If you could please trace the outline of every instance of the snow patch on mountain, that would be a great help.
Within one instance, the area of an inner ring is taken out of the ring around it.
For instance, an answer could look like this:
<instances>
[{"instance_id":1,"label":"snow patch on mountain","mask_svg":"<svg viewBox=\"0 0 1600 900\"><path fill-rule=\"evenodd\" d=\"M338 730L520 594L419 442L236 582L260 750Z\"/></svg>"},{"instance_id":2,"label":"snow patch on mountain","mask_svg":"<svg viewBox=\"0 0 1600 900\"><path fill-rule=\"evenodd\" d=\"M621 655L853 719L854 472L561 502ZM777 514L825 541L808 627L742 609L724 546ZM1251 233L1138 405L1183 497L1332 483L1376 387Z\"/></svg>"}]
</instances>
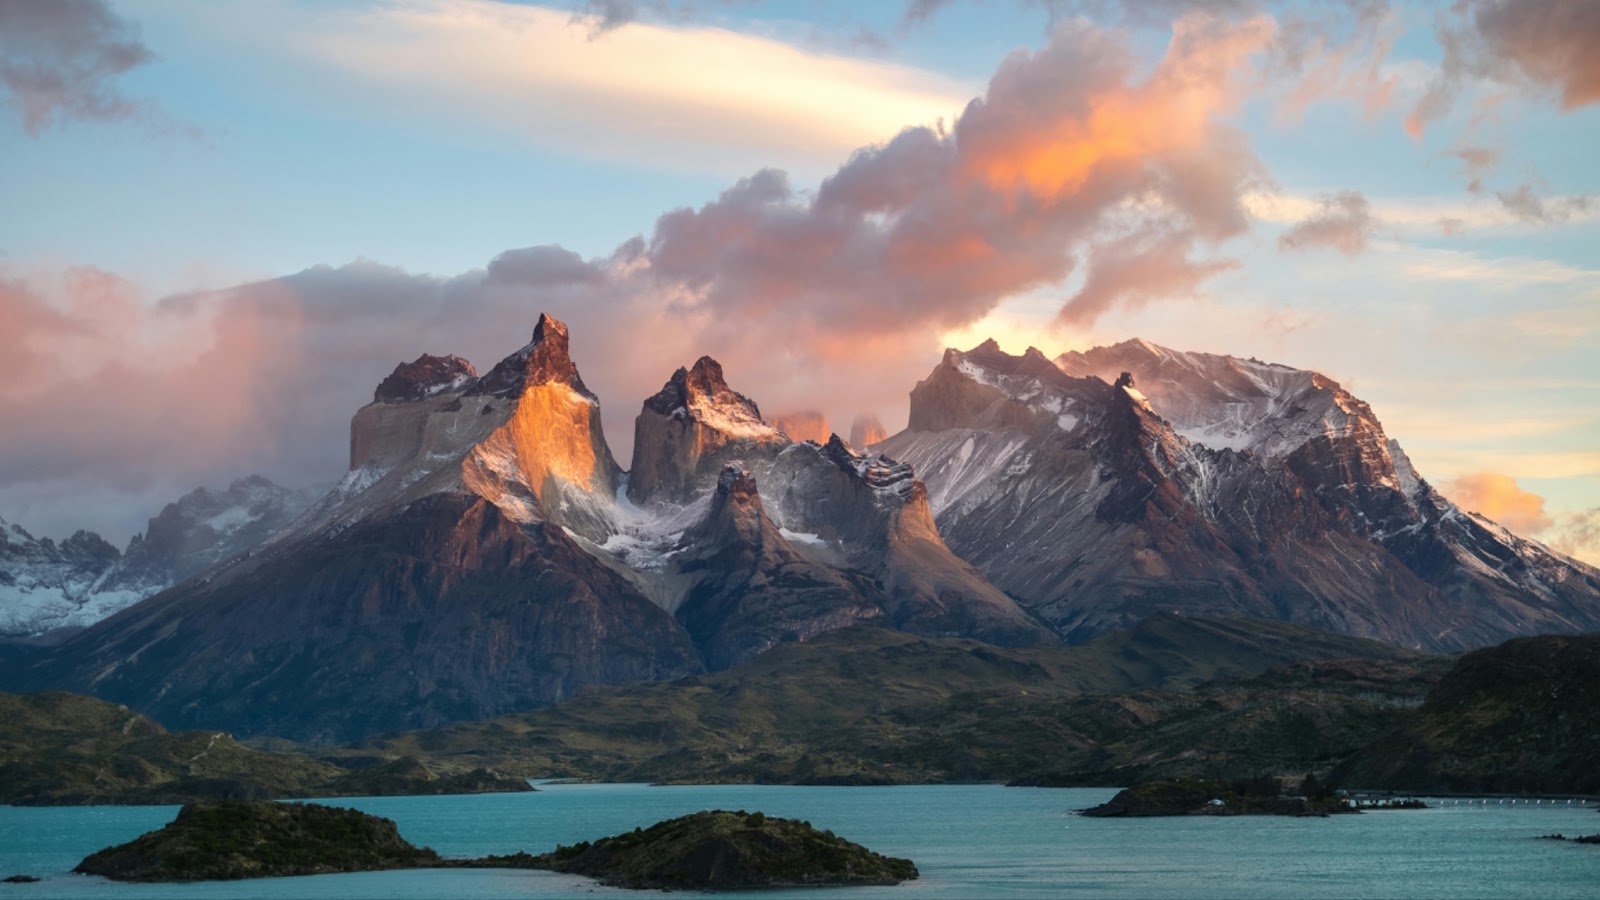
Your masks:
<instances>
[{"instance_id":1,"label":"snow patch on mountain","mask_svg":"<svg viewBox=\"0 0 1600 900\"><path fill-rule=\"evenodd\" d=\"M715 397L697 394L690 397L686 408L680 406L672 416L679 419L690 418L709 428L716 430L730 437L757 440L771 440L783 438L780 432L740 403L718 403Z\"/></svg>"},{"instance_id":2,"label":"snow patch on mountain","mask_svg":"<svg viewBox=\"0 0 1600 900\"><path fill-rule=\"evenodd\" d=\"M904 432L890 439L893 443L892 452L898 456L920 461L919 476L927 487L929 504L936 517L948 508L979 504L993 491L1001 477L1011 477L1027 467L1027 453L1021 453L1028 443L1027 436L963 429L951 429L938 432Z\"/></svg>"},{"instance_id":3,"label":"snow patch on mountain","mask_svg":"<svg viewBox=\"0 0 1600 900\"><path fill-rule=\"evenodd\" d=\"M679 545L686 531L705 516L711 500L709 493L683 505L662 502L640 507L627 496L627 477L624 476L613 499L614 504L610 510L613 533L598 545L599 549L611 554L628 567L643 572L664 572L680 549Z\"/></svg>"},{"instance_id":4,"label":"snow patch on mountain","mask_svg":"<svg viewBox=\"0 0 1600 900\"><path fill-rule=\"evenodd\" d=\"M1286 456L1315 437L1337 438L1351 435L1363 421L1373 418L1370 409L1334 382L1318 373L1260 361L1206 353L1177 351L1138 339L1060 356L1055 363L1068 374L1114 381L1122 371L1131 373L1150 408L1170 423L1174 431L1188 440L1215 449L1248 451L1275 458Z\"/></svg>"},{"instance_id":5,"label":"snow patch on mountain","mask_svg":"<svg viewBox=\"0 0 1600 900\"><path fill-rule=\"evenodd\" d=\"M318 492L287 490L259 476L237 480L225 489L199 488L167 506L120 552L92 532L80 532L65 540L37 539L20 527L0 525L0 635L35 635L61 628L86 627L176 583L221 565L264 543L306 509Z\"/></svg>"},{"instance_id":6,"label":"snow patch on mountain","mask_svg":"<svg viewBox=\"0 0 1600 900\"><path fill-rule=\"evenodd\" d=\"M782 537L789 541L802 543L817 546L826 546L827 542L818 534L794 531L787 528L780 528L779 531Z\"/></svg>"}]
</instances>

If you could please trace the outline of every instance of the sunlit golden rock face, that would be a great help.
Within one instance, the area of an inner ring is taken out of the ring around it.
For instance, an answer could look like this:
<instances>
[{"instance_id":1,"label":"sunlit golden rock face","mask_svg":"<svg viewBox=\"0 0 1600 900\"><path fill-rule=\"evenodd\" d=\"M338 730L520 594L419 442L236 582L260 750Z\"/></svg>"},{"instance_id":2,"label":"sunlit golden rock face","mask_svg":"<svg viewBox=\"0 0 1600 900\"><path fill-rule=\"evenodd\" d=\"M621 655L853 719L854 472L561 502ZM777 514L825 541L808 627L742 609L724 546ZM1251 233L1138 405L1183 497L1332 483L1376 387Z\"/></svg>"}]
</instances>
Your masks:
<instances>
[{"instance_id":1,"label":"sunlit golden rock face","mask_svg":"<svg viewBox=\"0 0 1600 900\"><path fill-rule=\"evenodd\" d=\"M566 326L547 316L541 316L530 344L495 367L462 398L470 405L483 398L484 410L495 410L498 402L507 402L500 425L474 446L462 464L463 483L521 521L543 518L596 536L603 528L603 513L581 499L584 494L610 501L617 489L621 474L603 437L598 399L587 390L569 356Z\"/></svg>"},{"instance_id":2,"label":"sunlit golden rock face","mask_svg":"<svg viewBox=\"0 0 1600 900\"><path fill-rule=\"evenodd\" d=\"M426 357L402 365L381 385L373 403L359 410L352 422L349 497L361 496L360 509L403 504L439 492L466 490L488 499L517 522L549 521L603 541L607 508L622 476L604 440L598 400L584 385L569 354L567 330L559 321L542 315L529 344L503 360L482 378L475 378L469 363L456 357Z\"/></svg>"}]
</instances>

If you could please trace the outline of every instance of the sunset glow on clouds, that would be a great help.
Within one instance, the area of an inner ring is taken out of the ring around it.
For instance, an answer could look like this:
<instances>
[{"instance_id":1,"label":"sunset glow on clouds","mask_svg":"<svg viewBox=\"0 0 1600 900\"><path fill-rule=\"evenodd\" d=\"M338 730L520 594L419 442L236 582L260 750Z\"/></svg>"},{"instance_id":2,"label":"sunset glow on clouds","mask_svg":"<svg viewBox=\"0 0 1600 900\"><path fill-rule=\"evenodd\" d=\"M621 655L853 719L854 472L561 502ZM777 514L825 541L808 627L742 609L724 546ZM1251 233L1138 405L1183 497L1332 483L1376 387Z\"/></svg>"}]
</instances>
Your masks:
<instances>
[{"instance_id":1,"label":"sunset glow on clouds","mask_svg":"<svg viewBox=\"0 0 1600 900\"><path fill-rule=\"evenodd\" d=\"M1046 18L1028 5L940 3L908 26L903 9L842 7L802 28L800 6L721 6L693 20L640 18L601 32L567 8L473 0L189 4L84 4L115 28L33 18L25 26L62 35L55 57L22 59L4 39L5 144L31 176L0 174L0 186L34 207L0 231L0 466L0 516L35 527L129 529L190 486L259 471L296 485L338 477L349 415L396 362L427 352L464 354L482 369L519 346L541 309L567 319L584 377L601 397L612 446L625 458L636 406L677 367L707 352L721 359L733 384L772 410L821 408L838 430L860 411L903 424L906 393L949 341L1061 350L1129 337L1322 369L1368 400L1428 476L1512 528L1595 558L1584 516L1600 506L1600 421L1584 414L1600 386L1600 202L1600 178L1576 148L1599 138L1583 4L1496 0L1435 21L1426 8L1255 3L1083 9L1105 16ZM167 272L216 256L222 239L228 264L283 275L241 285L197 279L176 296L140 285L138 267L177 253ZM100 96L206 136L204 150L139 118L108 115ZM71 87L42 119L38 83ZM58 81L8 77L24 64Z\"/></svg>"},{"instance_id":2,"label":"sunset glow on clouds","mask_svg":"<svg viewBox=\"0 0 1600 900\"><path fill-rule=\"evenodd\" d=\"M221 3L206 13L205 26L229 43L328 73L353 102L370 104L397 118L482 127L536 145L620 159L651 167L726 172L784 155L819 160L839 160L857 147L889 138L906 125L930 124L957 114L977 86L916 68L798 47L773 38L710 27L668 27L639 22L592 40L590 30L563 10L481 0L410 0L310 14L281 5L273 15L283 30L264 32L250 22L259 4ZM291 47L276 46L281 32L295 36Z\"/></svg>"}]
</instances>

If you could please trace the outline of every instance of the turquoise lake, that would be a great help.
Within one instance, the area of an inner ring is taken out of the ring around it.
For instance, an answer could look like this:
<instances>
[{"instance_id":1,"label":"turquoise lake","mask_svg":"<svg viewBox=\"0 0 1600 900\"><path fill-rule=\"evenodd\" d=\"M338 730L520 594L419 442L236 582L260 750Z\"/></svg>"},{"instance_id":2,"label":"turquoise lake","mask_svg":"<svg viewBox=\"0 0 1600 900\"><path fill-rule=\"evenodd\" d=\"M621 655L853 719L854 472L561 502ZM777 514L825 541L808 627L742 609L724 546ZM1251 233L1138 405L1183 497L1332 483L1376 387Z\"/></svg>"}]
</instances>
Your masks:
<instances>
[{"instance_id":1,"label":"turquoise lake","mask_svg":"<svg viewBox=\"0 0 1600 900\"><path fill-rule=\"evenodd\" d=\"M1380 812L1326 819L1234 818L1086 819L1073 811L1107 800L1115 791L1031 789L981 785L867 788L751 786L543 785L537 793L415 798L343 798L328 802L395 819L406 839L453 857L531 851L616 833L701 809L742 809L809 821L880 852L914 859L923 878L899 886L761 893L752 896L883 898L1054 897L1600 897L1600 846L1534 840L1539 834L1600 834L1600 816L1593 807L1541 804L1443 805L1429 810ZM660 894L603 888L585 879L540 872L489 870L424 870L172 885L126 885L68 873L84 855L170 822L177 807L0 808L0 875L24 873L43 877L41 884L0 885L0 898L417 898L640 897Z\"/></svg>"}]
</instances>

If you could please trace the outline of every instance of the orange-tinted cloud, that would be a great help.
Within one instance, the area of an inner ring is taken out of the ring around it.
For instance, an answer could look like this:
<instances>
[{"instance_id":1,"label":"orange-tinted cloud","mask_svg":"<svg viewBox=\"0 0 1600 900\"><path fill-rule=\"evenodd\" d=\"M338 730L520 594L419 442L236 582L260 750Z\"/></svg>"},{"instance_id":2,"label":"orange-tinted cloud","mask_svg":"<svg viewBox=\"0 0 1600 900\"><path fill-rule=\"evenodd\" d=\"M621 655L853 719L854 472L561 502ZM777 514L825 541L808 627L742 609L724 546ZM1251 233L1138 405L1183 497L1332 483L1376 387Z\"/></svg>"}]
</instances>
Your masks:
<instances>
[{"instance_id":1,"label":"orange-tinted cloud","mask_svg":"<svg viewBox=\"0 0 1600 900\"><path fill-rule=\"evenodd\" d=\"M1542 496L1523 490L1511 476L1492 472L1480 472L1464 475L1440 486L1441 491L1463 509L1476 512L1520 534L1534 536L1551 527L1553 519L1545 510L1545 500Z\"/></svg>"},{"instance_id":2,"label":"orange-tinted cloud","mask_svg":"<svg viewBox=\"0 0 1600 900\"><path fill-rule=\"evenodd\" d=\"M1240 68L1271 37L1270 21L1255 19L1239 24L1193 15L1177 22L1168 52L1153 72L1142 78L1132 52L1113 34L1078 25L1058 29L1044 50L1014 53L948 132L909 128L887 144L861 150L811 197L796 194L780 172L757 172L698 210L682 209L663 216L641 254L656 279L686 287L721 322L763 333L786 333L794 343L824 332L922 335L976 321L1007 296L1064 280L1088 248L1132 229L1181 235L1183 248L1240 234L1249 224L1240 197L1261 179L1260 164L1238 133L1219 121L1234 105Z\"/></svg>"}]
</instances>

